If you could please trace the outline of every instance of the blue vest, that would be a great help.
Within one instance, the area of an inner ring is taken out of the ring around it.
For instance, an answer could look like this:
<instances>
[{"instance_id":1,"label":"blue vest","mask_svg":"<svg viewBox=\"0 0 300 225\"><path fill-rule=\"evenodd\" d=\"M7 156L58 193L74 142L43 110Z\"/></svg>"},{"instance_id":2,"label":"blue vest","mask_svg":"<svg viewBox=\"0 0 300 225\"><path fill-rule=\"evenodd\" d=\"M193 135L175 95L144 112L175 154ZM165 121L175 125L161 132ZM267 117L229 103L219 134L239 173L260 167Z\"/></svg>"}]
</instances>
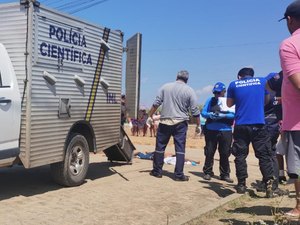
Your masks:
<instances>
[{"instance_id":1,"label":"blue vest","mask_svg":"<svg viewBox=\"0 0 300 225\"><path fill-rule=\"evenodd\" d=\"M239 125L265 124L264 111L264 98L266 93L265 86L267 82L265 78L255 77L250 77L248 76L238 80L231 82L228 88L227 94L227 98L234 99L235 105L235 124Z\"/></svg>"},{"instance_id":2,"label":"blue vest","mask_svg":"<svg viewBox=\"0 0 300 225\"><path fill-rule=\"evenodd\" d=\"M226 112L222 112L220 107L218 103L218 99L214 97L212 97L207 100L202 110L202 116L206 118L206 123L205 125L207 130L226 131L232 131L232 128L234 113ZM210 119L208 115L210 112L214 112L216 114L222 113L223 114L227 114L226 118L215 120Z\"/></svg>"}]
</instances>

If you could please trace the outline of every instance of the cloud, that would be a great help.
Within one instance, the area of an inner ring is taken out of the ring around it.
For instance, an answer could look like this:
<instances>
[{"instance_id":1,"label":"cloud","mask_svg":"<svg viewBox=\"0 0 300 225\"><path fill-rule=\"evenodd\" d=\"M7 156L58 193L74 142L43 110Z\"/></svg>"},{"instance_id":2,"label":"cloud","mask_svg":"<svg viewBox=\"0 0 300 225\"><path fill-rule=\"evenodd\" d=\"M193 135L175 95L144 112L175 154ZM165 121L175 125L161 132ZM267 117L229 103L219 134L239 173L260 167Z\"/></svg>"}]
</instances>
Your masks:
<instances>
[{"instance_id":1,"label":"cloud","mask_svg":"<svg viewBox=\"0 0 300 225\"><path fill-rule=\"evenodd\" d=\"M206 86L200 89L196 90L196 92L197 96L200 96L210 94L212 93L212 90L214 86L213 85L210 85Z\"/></svg>"},{"instance_id":2,"label":"cloud","mask_svg":"<svg viewBox=\"0 0 300 225\"><path fill-rule=\"evenodd\" d=\"M143 84L149 83L148 82L149 78L147 77L142 77L141 82Z\"/></svg>"}]
</instances>

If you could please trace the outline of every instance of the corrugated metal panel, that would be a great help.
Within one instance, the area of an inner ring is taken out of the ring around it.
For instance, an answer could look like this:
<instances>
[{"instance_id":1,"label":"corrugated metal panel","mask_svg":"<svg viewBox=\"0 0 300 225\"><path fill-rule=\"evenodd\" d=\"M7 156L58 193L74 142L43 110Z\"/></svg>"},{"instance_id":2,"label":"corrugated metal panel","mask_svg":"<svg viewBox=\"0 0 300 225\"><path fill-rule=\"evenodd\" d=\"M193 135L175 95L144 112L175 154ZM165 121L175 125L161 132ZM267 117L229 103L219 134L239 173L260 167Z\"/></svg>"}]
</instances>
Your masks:
<instances>
[{"instance_id":1,"label":"corrugated metal panel","mask_svg":"<svg viewBox=\"0 0 300 225\"><path fill-rule=\"evenodd\" d=\"M93 84L100 48L100 41L103 35L104 28L99 27L82 22L74 18L41 8L35 15L34 46L32 75L31 132L31 138L30 167L46 164L50 162L59 161L63 160L63 156L65 139L72 125L78 121L85 119L91 88ZM120 32L111 31L109 34L108 43L111 47L108 57L105 58L101 75L110 85L107 91L103 87L99 85L93 110L90 122L94 130L96 137L97 149L102 150L115 144L119 141L120 112L120 105L116 102L107 103L106 91L115 96L115 100L119 96L121 91L122 57L122 44ZM71 105L71 118L58 118L59 97L70 99ZM44 80L43 75L44 70L57 78L57 83L52 87ZM83 88L78 87L74 79L75 74L83 79L86 83ZM64 51L64 60L61 62L57 57L59 49ZM74 58L75 51L82 55L81 60ZM89 53L91 62L87 63ZM69 55L65 55L67 50Z\"/></svg>"},{"instance_id":2,"label":"corrugated metal panel","mask_svg":"<svg viewBox=\"0 0 300 225\"><path fill-rule=\"evenodd\" d=\"M27 16L26 9L18 4L14 3L8 4L0 4L0 42L4 44L11 58L14 69L17 76L19 88L22 96L24 87L24 81L26 77L25 70L25 62L26 42ZM22 109L21 134L21 140L20 144L21 152L20 156L24 161L27 157L25 148L26 144L25 133L26 125L28 122L25 116L26 96L25 94L24 103Z\"/></svg>"},{"instance_id":3,"label":"corrugated metal panel","mask_svg":"<svg viewBox=\"0 0 300 225\"><path fill-rule=\"evenodd\" d=\"M72 125L85 119L90 97L90 93L95 77L101 44L100 41L104 32L103 28L83 22L73 17L43 8L35 9L33 18L28 18L33 21L33 25L30 29L32 36L32 51L28 53L32 60L32 67L29 72L32 78L31 89L31 99L25 102L30 108L30 118L26 121L24 108L22 112L21 147L21 157L25 167L33 167L47 164L63 160L65 139ZM95 131L97 150L102 150L115 144L119 141L120 123L120 103L116 101L120 96L121 90L122 58L122 34L118 31L110 31L108 41L110 48L109 54L105 57L101 75L109 84L109 89L105 89L99 84L92 113L88 120ZM0 41L5 44L11 57L18 77L18 81L23 93L24 82L25 76L25 56L27 20L26 11L18 4L0 5ZM71 109L71 118L58 118L58 111L60 98L70 99ZM43 78L44 70L57 79L56 84L52 86ZM74 80L75 74L85 81L84 87L80 87ZM30 143L25 140L26 131L24 127L30 123ZM60 59L57 58L59 50L61 52ZM25 150L26 145L31 147ZM61 54L64 49L64 55ZM64 56L64 60L60 60Z\"/></svg>"}]
</instances>

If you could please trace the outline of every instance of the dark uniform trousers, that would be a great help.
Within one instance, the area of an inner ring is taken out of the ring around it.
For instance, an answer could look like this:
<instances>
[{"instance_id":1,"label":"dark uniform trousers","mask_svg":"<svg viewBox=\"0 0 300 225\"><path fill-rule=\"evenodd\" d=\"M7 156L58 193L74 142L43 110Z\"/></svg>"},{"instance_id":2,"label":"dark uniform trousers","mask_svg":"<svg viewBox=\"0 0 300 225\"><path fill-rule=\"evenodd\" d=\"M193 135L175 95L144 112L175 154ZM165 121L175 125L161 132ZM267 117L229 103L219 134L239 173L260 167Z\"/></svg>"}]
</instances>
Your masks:
<instances>
[{"instance_id":1,"label":"dark uniform trousers","mask_svg":"<svg viewBox=\"0 0 300 225\"><path fill-rule=\"evenodd\" d=\"M234 142L232 148L232 153L235 157L236 176L237 176L239 184L245 184L246 179L248 176L246 159L249 153L249 145L251 141L255 154L256 158L258 158L260 170L262 174L264 183L274 178L274 172L272 158L272 154L270 138L269 134L264 125L259 124L257 125L236 125L234 128L234 135L233 133Z\"/></svg>"},{"instance_id":2,"label":"dark uniform trousers","mask_svg":"<svg viewBox=\"0 0 300 225\"><path fill-rule=\"evenodd\" d=\"M220 159L219 169L221 178L222 177L229 177L230 171L229 158L231 150L232 138L232 131L225 131L207 130L206 128L205 133L205 146L204 150L205 156L205 163L203 168L203 172L212 176L214 175L213 170L214 156L217 148L218 148Z\"/></svg>"},{"instance_id":3,"label":"dark uniform trousers","mask_svg":"<svg viewBox=\"0 0 300 225\"><path fill-rule=\"evenodd\" d=\"M265 125L269 135L271 144L272 154L272 158L274 174L275 178L276 178L274 182L274 188L277 188L278 186L279 171L279 167L277 158L276 147L277 141L279 137L280 133L279 126L278 122L274 123L273 124L274 121L271 123L268 123L267 117L266 119L266 125Z\"/></svg>"},{"instance_id":4,"label":"dark uniform trousers","mask_svg":"<svg viewBox=\"0 0 300 225\"><path fill-rule=\"evenodd\" d=\"M185 153L186 137L188 125L187 121L184 121L174 125L167 125L160 123L158 127L156 139L156 146L153 159L153 172L156 174L162 174L162 169L164 162L164 155L166 147L172 135L174 139L176 158L175 172L174 170L175 177L179 178L184 176L183 170L185 161Z\"/></svg>"}]
</instances>

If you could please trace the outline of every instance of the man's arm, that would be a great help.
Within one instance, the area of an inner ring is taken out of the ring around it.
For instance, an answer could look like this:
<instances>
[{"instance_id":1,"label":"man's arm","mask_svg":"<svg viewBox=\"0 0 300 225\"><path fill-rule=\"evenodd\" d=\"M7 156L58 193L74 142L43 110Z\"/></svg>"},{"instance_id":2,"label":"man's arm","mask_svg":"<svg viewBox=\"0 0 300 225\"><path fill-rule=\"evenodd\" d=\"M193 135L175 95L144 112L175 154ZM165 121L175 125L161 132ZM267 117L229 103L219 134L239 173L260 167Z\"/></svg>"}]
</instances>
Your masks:
<instances>
[{"instance_id":1,"label":"man's arm","mask_svg":"<svg viewBox=\"0 0 300 225\"><path fill-rule=\"evenodd\" d=\"M271 99L269 89L273 92L270 88L268 84L268 82L266 82L265 87L265 91L264 104L267 105Z\"/></svg>"},{"instance_id":2,"label":"man's arm","mask_svg":"<svg viewBox=\"0 0 300 225\"><path fill-rule=\"evenodd\" d=\"M200 126L200 115L196 117L196 125L199 126Z\"/></svg>"},{"instance_id":3,"label":"man's arm","mask_svg":"<svg viewBox=\"0 0 300 225\"><path fill-rule=\"evenodd\" d=\"M281 44L279 54L280 52L280 58L281 64L283 64L287 67L286 70L289 71L299 71L299 58L298 54L295 54L294 47L295 46L290 43L285 41ZM300 90L300 72L296 72L292 74L287 74L289 75L288 78L289 80L297 90Z\"/></svg>"},{"instance_id":4,"label":"man's arm","mask_svg":"<svg viewBox=\"0 0 300 225\"><path fill-rule=\"evenodd\" d=\"M227 99L226 103L228 107L233 107L231 106L235 105L234 99L232 98L227 98Z\"/></svg>"},{"instance_id":5,"label":"man's arm","mask_svg":"<svg viewBox=\"0 0 300 225\"><path fill-rule=\"evenodd\" d=\"M264 101L264 105L267 105L269 102L271 98L270 99L270 95L268 92L266 95L265 93Z\"/></svg>"},{"instance_id":6,"label":"man's arm","mask_svg":"<svg viewBox=\"0 0 300 225\"><path fill-rule=\"evenodd\" d=\"M296 89L300 91L300 73L296 73L288 77L289 79Z\"/></svg>"},{"instance_id":7,"label":"man's arm","mask_svg":"<svg viewBox=\"0 0 300 225\"><path fill-rule=\"evenodd\" d=\"M208 111L208 107L210 103L211 99L210 97L205 103L202 109L201 114L203 117L207 119L207 118L211 118L210 117L209 115L210 115Z\"/></svg>"},{"instance_id":8,"label":"man's arm","mask_svg":"<svg viewBox=\"0 0 300 225\"><path fill-rule=\"evenodd\" d=\"M266 82L266 90L270 93L274 93L274 91L270 86L269 82Z\"/></svg>"},{"instance_id":9,"label":"man's arm","mask_svg":"<svg viewBox=\"0 0 300 225\"><path fill-rule=\"evenodd\" d=\"M151 119L153 115L156 111L158 107L159 106L155 106L153 104L148 114Z\"/></svg>"},{"instance_id":10,"label":"man's arm","mask_svg":"<svg viewBox=\"0 0 300 225\"><path fill-rule=\"evenodd\" d=\"M228 89L227 90L227 95L226 102L228 108L229 106L229 108L235 105L235 101L234 86L232 81L229 85Z\"/></svg>"}]
</instances>

